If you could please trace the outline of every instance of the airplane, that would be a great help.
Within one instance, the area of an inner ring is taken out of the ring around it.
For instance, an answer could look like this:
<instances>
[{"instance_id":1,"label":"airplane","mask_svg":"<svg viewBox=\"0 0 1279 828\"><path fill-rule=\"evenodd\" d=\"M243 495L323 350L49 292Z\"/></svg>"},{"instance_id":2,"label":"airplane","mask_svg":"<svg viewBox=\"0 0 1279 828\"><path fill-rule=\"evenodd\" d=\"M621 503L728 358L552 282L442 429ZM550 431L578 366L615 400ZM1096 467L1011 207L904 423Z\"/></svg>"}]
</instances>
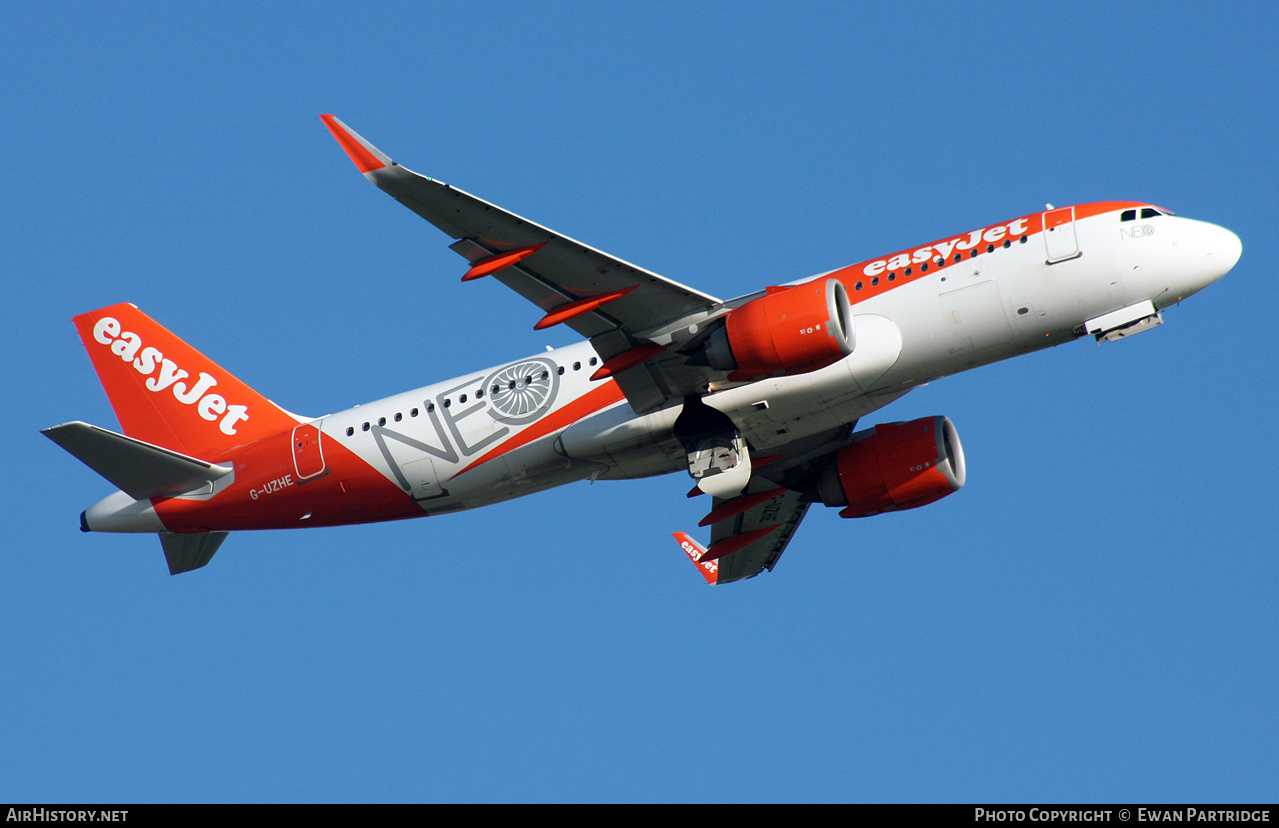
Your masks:
<instances>
[{"instance_id":1,"label":"airplane","mask_svg":"<svg viewBox=\"0 0 1279 828\"><path fill-rule=\"evenodd\" d=\"M1229 230L1143 202L1109 201L1046 209L724 301L590 247L397 163L331 114L321 119L364 177L454 240L450 247L466 261L463 282L492 277L538 306L535 330L566 324L585 341L323 416L298 416L271 402L129 303L118 304L75 317L74 322L124 433L74 421L41 432L119 489L80 514L82 531L157 533L172 575L206 566L230 531L343 525L437 515L484 506L580 480L630 479L686 471L695 484L688 496L710 494L709 544L680 531L673 536L709 584L739 581L773 569L812 504L838 508L841 518L865 517L928 505L964 486L966 461L955 425L942 415L857 429L858 422L921 385L962 371L1089 336L1100 342L1116 341L1161 325L1164 311L1228 273L1241 257L1241 240Z\"/></svg>"}]
</instances>

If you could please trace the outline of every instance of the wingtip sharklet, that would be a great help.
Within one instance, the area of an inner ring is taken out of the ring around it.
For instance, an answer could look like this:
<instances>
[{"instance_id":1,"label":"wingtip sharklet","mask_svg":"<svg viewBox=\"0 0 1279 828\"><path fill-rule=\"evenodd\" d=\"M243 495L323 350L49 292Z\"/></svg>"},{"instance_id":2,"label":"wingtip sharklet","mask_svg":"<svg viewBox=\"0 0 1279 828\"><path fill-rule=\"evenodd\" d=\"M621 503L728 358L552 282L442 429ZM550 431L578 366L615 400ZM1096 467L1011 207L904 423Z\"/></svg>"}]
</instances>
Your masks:
<instances>
[{"instance_id":1,"label":"wingtip sharklet","mask_svg":"<svg viewBox=\"0 0 1279 828\"><path fill-rule=\"evenodd\" d=\"M715 585L718 579L718 563L714 560L701 560L708 550L686 533L682 532L677 532L672 534L684 552L694 564L708 584Z\"/></svg>"},{"instance_id":2,"label":"wingtip sharklet","mask_svg":"<svg viewBox=\"0 0 1279 828\"><path fill-rule=\"evenodd\" d=\"M392 160L357 133L345 125L342 121L331 114L322 114L320 118L353 162L359 171L365 175L393 164Z\"/></svg>"}]
</instances>

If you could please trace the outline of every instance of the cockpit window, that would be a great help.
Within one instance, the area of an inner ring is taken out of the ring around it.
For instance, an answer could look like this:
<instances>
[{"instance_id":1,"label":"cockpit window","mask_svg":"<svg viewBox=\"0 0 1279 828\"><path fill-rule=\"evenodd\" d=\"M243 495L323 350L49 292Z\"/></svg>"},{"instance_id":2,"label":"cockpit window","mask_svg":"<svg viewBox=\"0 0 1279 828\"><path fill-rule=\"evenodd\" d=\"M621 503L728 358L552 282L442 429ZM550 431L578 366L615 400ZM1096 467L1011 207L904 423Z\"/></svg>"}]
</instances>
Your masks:
<instances>
[{"instance_id":1,"label":"cockpit window","mask_svg":"<svg viewBox=\"0 0 1279 828\"><path fill-rule=\"evenodd\" d=\"M1166 215L1174 215L1171 211L1149 207L1145 207L1140 210L1140 218L1145 219ZM1134 209L1122 211L1119 221L1124 222L1136 220L1138 211Z\"/></svg>"}]
</instances>

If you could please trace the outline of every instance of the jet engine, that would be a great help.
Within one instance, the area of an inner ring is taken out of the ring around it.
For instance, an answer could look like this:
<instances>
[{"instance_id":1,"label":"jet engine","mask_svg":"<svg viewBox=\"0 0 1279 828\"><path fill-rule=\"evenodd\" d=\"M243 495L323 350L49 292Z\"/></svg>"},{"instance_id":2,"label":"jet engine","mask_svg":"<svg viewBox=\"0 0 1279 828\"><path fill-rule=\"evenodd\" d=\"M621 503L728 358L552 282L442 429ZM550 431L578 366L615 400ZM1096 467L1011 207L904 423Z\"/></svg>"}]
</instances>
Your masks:
<instances>
[{"instance_id":1,"label":"jet engine","mask_svg":"<svg viewBox=\"0 0 1279 828\"><path fill-rule=\"evenodd\" d=\"M818 492L825 506L846 506L839 514L843 518L866 517L885 512L917 508L936 501L962 487L966 478L963 450L955 428L948 418L936 415L903 423L880 424L835 453L835 463L819 476Z\"/></svg>"},{"instance_id":2,"label":"jet engine","mask_svg":"<svg viewBox=\"0 0 1279 828\"><path fill-rule=\"evenodd\" d=\"M846 289L838 279L830 278L788 287L768 287L765 295L732 310L704 342L695 360L714 368L733 372L730 378L745 380L768 376L806 373L836 362L853 352L854 336L851 308Z\"/></svg>"}]
</instances>

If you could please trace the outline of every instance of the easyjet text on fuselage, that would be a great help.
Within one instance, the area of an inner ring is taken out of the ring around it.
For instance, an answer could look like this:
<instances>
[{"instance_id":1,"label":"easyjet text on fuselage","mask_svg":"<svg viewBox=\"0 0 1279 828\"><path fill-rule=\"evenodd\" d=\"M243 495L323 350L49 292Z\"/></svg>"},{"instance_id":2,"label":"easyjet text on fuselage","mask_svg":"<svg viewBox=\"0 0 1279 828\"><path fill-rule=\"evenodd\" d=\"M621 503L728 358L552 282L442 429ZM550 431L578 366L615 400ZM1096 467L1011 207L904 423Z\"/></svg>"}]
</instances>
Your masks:
<instances>
[{"instance_id":1,"label":"easyjet text on fuselage","mask_svg":"<svg viewBox=\"0 0 1279 828\"><path fill-rule=\"evenodd\" d=\"M1002 225L974 230L964 235L935 243L910 251L903 252L867 263L862 270L864 275L872 277L888 271L900 270L915 264L921 264L936 259L947 260L953 251L968 251L982 243L997 244L1007 240L1017 239L1029 231L1029 218L1023 217Z\"/></svg>"}]
</instances>

